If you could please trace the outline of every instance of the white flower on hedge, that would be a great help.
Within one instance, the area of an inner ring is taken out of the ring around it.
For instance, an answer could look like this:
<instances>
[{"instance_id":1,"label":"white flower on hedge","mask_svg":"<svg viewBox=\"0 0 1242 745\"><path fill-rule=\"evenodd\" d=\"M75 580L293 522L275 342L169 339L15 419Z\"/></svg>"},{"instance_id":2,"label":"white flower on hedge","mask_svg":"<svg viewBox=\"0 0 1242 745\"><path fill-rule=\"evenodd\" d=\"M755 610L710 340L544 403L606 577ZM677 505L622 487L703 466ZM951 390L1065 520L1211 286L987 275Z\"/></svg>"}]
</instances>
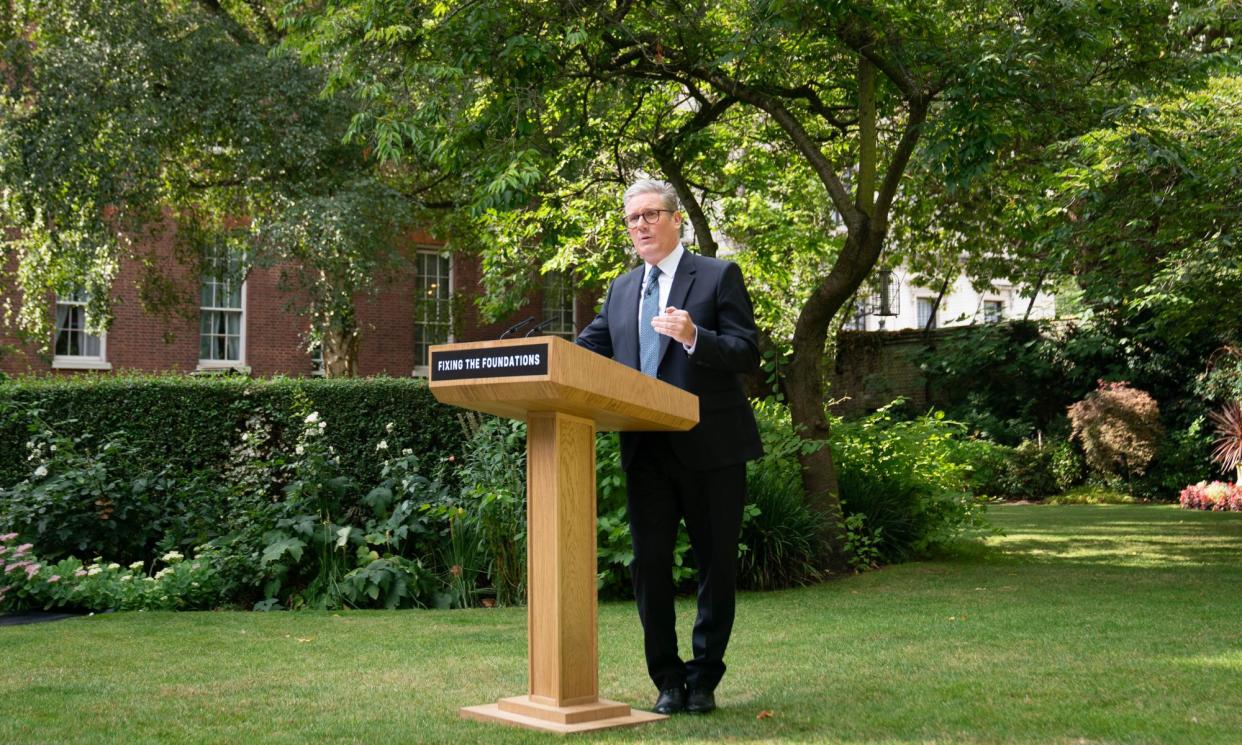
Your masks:
<instances>
[{"instance_id":1,"label":"white flower on hedge","mask_svg":"<svg viewBox=\"0 0 1242 745\"><path fill-rule=\"evenodd\" d=\"M155 574L154 579L158 580L162 579L173 571L172 567L167 567L162 569Z\"/></svg>"},{"instance_id":2,"label":"white flower on hedge","mask_svg":"<svg viewBox=\"0 0 1242 745\"><path fill-rule=\"evenodd\" d=\"M102 568L98 565L91 565L87 571L87 576L95 576L102 573Z\"/></svg>"},{"instance_id":3,"label":"white flower on hedge","mask_svg":"<svg viewBox=\"0 0 1242 745\"><path fill-rule=\"evenodd\" d=\"M402 455L404 456L408 456L413 454L413 450L410 448L406 448L402 450Z\"/></svg>"},{"instance_id":4,"label":"white flower on hedge","mask_svg":"<svg viewBox=\"0 0 1242 745\"><path fill-rule=\"evenodd\" d=\"M385 428L386 432L390 434L394 432L395 428L395 424L396 423L392 422L387 423Z\"/></svg>"},{"instance_id":5,"label":"white flower on hedge","mask_svg":"<svg viewBox=\"0 0 1242 745\"><path fill-rule=\"evenodd\" d=\"M388 450L388 444L386 440L381 440L376 446L376 451L384 450Z\"/></svg>"},{"instance_id":6,"label":"white flower on hedge","mask_svg":"<svg viewBox=\"0 0 1242 745\"><path fill-rule=\"evenodd\" d=\"M121 576L120 581L124 582L128 581L132 581L133 577L133 575L126 574L126 575Z\"/></svg>"},{"instance_id":7,"label":"white flower on hedge","mask_svg":"<svg viewBox=\"0 0 1242 745\"><path fill-rule=\"evenodd\" d=\"M134 571L138 571L143 569L144 565L144 561L135 561L129 565L129 569Z\"/></svg>"},{"instance_id":8,"label":"white flower on hedge","mask_svg":"<svg viewBox=\"0 0 1242 745\"><path fill-rule=\"evenodd\" d=\"M326 427L326 422L322 421L321 420L318 424L319 431L323 431Z\"/></svg>"},{"instance_id":9,"label":"white flower on hedge","mask_svg":"<svg viewBox=\"0 0 1242 745\"><path fill-rule=\"evenodd\" d=\"M304 445L298 444L295 448L295 453L300 456L304 454L305 450Z\"/></svg>"},{"instance_id":10,"label":"white flower on hedge","mask_svg":"<svg viewBox=\"0 0 1242 745\"><path fill-rule=\"evenodd\" d=\"M314 424L320 421L319 413L316 411L312 411L305 419L305 424Z\"/></svg>"},{"instance_id":11,"label":"white flower on hedge","mask_svg":"<svg viewBox=\"0 0 1242 745\"><path fill-rule=\"evenodd\" d=\"M116 571L121 569L121 564L113 562L107 565L107 569L110 571Z\"/></svg>"},{"instance_id":12,"label":"white flower on hedge","mask_svg":"<svg viewBox=\"0 0 1242 745\"><path fill-rule=\"evenodd\" d=\"M35 477L41 478L48 475L48 468L44 465L39 465L34 472Z\"/></svg>"},{"instance_id":13,"label":"white flower on hedge","mask_svg":"<svg viewBox=\"0 0 1242 745\"><path fill-rule=\"evenodd\" d=\"M161 557L161 561L171 564L184 559L184 555L175 550L171 550Z\"/></svg>"}]
</instances>

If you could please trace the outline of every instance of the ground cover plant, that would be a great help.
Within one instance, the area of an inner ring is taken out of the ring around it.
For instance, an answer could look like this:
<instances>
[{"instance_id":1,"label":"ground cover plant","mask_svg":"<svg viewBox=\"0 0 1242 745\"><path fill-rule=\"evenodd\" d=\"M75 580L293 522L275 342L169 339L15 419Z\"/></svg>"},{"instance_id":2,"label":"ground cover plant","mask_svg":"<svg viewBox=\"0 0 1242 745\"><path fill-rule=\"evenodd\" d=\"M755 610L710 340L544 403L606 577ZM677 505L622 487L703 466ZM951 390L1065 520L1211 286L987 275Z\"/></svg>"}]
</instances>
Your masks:
<instances>
[{"instance_id":1,"label":"ground cover plant","mask_svg":"<svg viewBox=\"0 0 1242 745\"><path fill-rule=\"evenodd\" d=\"M1242 514L1183 511L1169 505L1069 506L1005 505L992 516L1006 533L937 558L785 592L741 594L729 672L717 695L723 708L709 717L677 717L662 724L583 737L583 742L719 742L724 740L855 743L1233 743L1242 727L1242 711L1202 692L1231 690L1242 670L1242 597L1234 591L1241 580ZM11 743L178 742L364 742L368 743L563 742L557 737L458 720L457 709L525 691L525 611L499 608L458 611L368 611L285 614L221 613L120 613L39 625L0 628L6 663L0 670L0 740ZM604 694L642 707L653 694L643 669L640 631L630 602L605 603L600 608L600 687ZM678 601L680 628L689 630L694 601Z\"/></svg>"},{"instance_id":2,"label":"ground cover plant","mask_svg":"<svg viewBox=\"0 0 1242 745\"><path fill-rule=\"evenodd\" d=\"M0 609L130 610L395 608L519 605L525 602L525 423L488 417L456 416L447 430L445 408L431 401L424 385L386 379L347 381L203 381L139 377L83 382L22 381L0 387L0 418L10 434L25 429L20 480L0 487L0 533L15 533L7 548L28 544L13 575L0 584ZM838 423L832 445L846 486L847 572L906 560L982 526L982 503L968 491L967 470L954 454L962 427L937 414L894 422L887 408L857 422ZM794 436L788 407L767 400L755 404L766 455L747 466L750 497L743 519L738 581L744 589L775 589L814 582L824 577L818 519L808 506L798 474L800 454L823 445ZM631 549L617 435L600 434L597 445L599 591L606 597L629 597ZM212 427L170 417L161 437L156 411L191 409L196 396L223 405L206 413ZM683 529L675 554L675 580L688 592L695 590L695 560ZM116 394L134 411L65 418L76 404L88 404L102 395ZM212 443L197 455L165 460L159 454L181 439ZM169 580L168 554L187 558ZM412 415L431 413L431 423Z\"/></svg>"}]
</instances>

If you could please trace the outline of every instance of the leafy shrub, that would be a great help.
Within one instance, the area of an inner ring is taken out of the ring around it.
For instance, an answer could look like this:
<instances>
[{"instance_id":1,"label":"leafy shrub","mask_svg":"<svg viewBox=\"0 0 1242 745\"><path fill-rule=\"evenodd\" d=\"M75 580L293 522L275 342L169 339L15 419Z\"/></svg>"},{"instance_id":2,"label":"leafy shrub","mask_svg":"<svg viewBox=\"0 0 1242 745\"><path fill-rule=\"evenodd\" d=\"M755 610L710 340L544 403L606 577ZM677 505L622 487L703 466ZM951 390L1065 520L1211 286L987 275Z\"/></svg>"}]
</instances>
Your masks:
<instances>
[{"instance_id":1,"label":"leafy shrub","mask_svg":"<svg viewBox=\"0 0 1242 745\"><path fill-rule=\"evenodd\" d=\"M1199 416L1186 427L1168 431L1160 443L1156 457L1143 478L1135 482L1131 491L1145 499L1171 502L1188 480L1197 481L1207 477L1213 472L1211 458L1212 438L1205 426L1205 419Z\"/></svg>"},{"instance_id":2,"label":"leafy shrub","mask_svg":"<svg viewBox=\"0 0 1242 745\"><path fill-rule=\"evenodd\" d=\"M384 459L374 448L386 422L396 422L403 427L388 443L396 450L413 449L425 463L434 464L451 455L461 457L462 437L454 408L437 403L422 379L377 377L349 379L287 378L254 379L234 376L112 375L108 376L20 377L0 381L0 488L17 483L28 477L25 442L30 439L28 427L35 412L60 436L74 438L89 434L95 443L115 438L133 448L135 473L164 473L179 483L200 473L221 473L244 431L262 432L270 450L289 454L300 431L300 404L303 400L333 424L327 440L342 457L343 472L359 483L374 482Z\"/></svg>"},{"instance_id":3,"label":"leafy shrub","mask_svg":"<svg viewBox=\"0 0 1242 745\"><path fill-rule=\"evenodd\" d=\"M121 439L96 440L88 433L71 438L40 427L26 444L30 475L10 489L0 489L0 525L36 543L48 559L60 559L72 553L108 555L126 562L146 556L173 513L172 495L177 487L163 472L134 475L130 467L137 457L136 448Z\"/></svg>"},{"instance_id":4,"label":"leafy shrub","mask_svg":"<svg viewBox=\"0 0 1242 745\"><path fill-rule=\"evenodd\" d=\"M633 560L633 550L627 512L626 481L621 462L619 436L615 433L600 433L596 440L597 529L597 587L602 596L617 598L632 598L630 565ZM680 525L674 547L672 569L675 586L686 587L696 574L687 557L691 554L689 539L685 526Z\"/></svg>"},{"instance_id":5,"label":"leafy shrub","mask_svg":"<svg viewBox=\"0 0 1242 745\"><path fill-rule=\"evenodd\" d=\"M1094 358L1108 345L1094 343L1092 329L1040 321L980 325L951 333L923 353L918 361L933 400L944 407L948 418L965 424L969 431L992 441L1012 446L1043 432L1057 431L1063 421L1065 406L1085 394L1102 371Z\"/></svg>"},{"instance_id":6,"label":"leafy shrub","mask_svg":"<svg viewBox=\"0 0 1242 745\"><path fill-rule=\"evenodd\" d=\"M901 562L953 539L969 530L985 528L984 502L967 491L969 472L957 450L965 426L946 420L942 412L902 422L893 421L889 406L859 420L834 423L832 443L844 515L862 514L873 545L884 563Z\"/></svg>"},{"instance_id":7,"label":"leafy shrub","mask_svg":"<svg viewBox=\"0 0 1242 745\"><path fill-rule=\"evenodd\" d=\"M327 441L328 422L315 411L306 414L295 451L297 455L275 527L263 534L264 547L259 561L264 573L264 600L255 607L268 609L281 606L302 608L446 606L449 601L419 557L426 551L420 540L434 531L433 516L449 507L448 488L420 474L418 457L409 448L383 462L380 483L359 500L348 498L361 487L341 470L341 457ZM382 454L391 450L386 437L374 446ZM384 429L391 436L397 431L391 422ZM340 507L356 503L359 509Z\"/></svg>"},{"instance_id":8,"label":"leafy shrub","mask_svg":"<svg viewBox=\"0 0 1242 745\"><path fill-rule=\"evenodd\" d=\"M210 547L203 547L191 561L178 552L168 552L158 559L164 566L153 574L145 574L144 562L136 561L127 566L97 558L88 566L72 556L56 562L42 560L33 553L31 544L14 545L17 533L0 535L0 609L21 610L38 608L94 611L107 609L128 610L200 610L216 608L227 600L231 590L218 566L220 558Z\"/></svg>"},{"instance_id":9,"label":"leafy shrub","mask_svg":"<svg viewBox=\"0 0 1242 745\"><path fill-rule=\"evenodd\" d=\"M1016 499L1039 500L1059 490L1054 470L1058 451L1047 445L1042 446L1034 440L1025 440L1015 448L976 439L962 441L954 448L958 459L969 468L968 488L973 494L1002 499Z\"/></svg>"},{"instance_id":10,"label":"leafy shrub","mask_svg":"<svg viewBox=\"0 0 1242 745\"><path fill-rule=\"evenodd\" d=\"M1204 481L1184 488L1180 495L1180 506L1186 509L1195 509L1215 511L1229 511L1242 512L1242 486L1232 483L1215 481L1210 483Z\"/></svg>"},{"instance_id":11,"label":"leafy shrub","mask_svg":"<svg viewBox=\"0 0 1242 745\"><path fill-rule=\"evenodd\" d=\"M1046 500L1049 505L1068 505L1075 504L1079 505L1124 504L1134 504L1137 500L1133 496L1118 490L1094 485L1080 485Z\"/></svg>"},{"instance_id":12,"label":"leafy shrub","mask_svg":"<svg viewBox=\"0 0 1242 745\"><path fill-rule=\"evenodd\" d=\"M462 517L469 519L470 527L461 526L460 531L474 530L486 564L486 575L494 591L497 605L524 605L526 590L526 424L520 421L471 417L472 433L457 477L461 484Z\"/></svg>"},{"instance_id":13,"label":"leafy shrub","mask_svg":"<svg viewBox=\"0 0 1242 745\"><path fill-rule=\"evenodd\" d=\"M1056 487L1056 491L1062 493L1082 484L1086 477L1086 464L1082 455L1069 439L1057 441L1051 448L1050 471Z\"/></svg>"},{"instance_id":14,"label":"leafy shrub","mask_svg":"<svg viewBox=\"0 0 1242 745\"><path fill-rule=\"evenodd\" d=\"M1037 500L1057 493L1058 487L1053 471L1053 450L1033 440L1025 440L1010 451L1006 470L1002 478L1006 495L1011 498Z\"/></svg>"},{"instance_id":15,"label":"leafy shrub","mask_svg":"<svg viewBox=\"0 0 1242 745\"><path fill-rule=\"evenodd\" d=\"M787 409L772 402L760 402L755 408L765 453L761 458L747 465L748 504L743 516L738 573L739 586L748 589L767 590L806 584L818 580L817 558L822 555L820 520L806 507L797 455L817 446L794 434Z\"/></svg>"},{"instance_id":16,"label":"leafy shrub","mask_svg":"<svg viewBox=\"0 0 1242 745\"><path fill-rule=\"evenodd\" d=\"M1097 473L1105 475L1115 474L1130 479L1144 472L1155 456L1162 434L1158 405L1150 395L1125 383L1113 383L1101 381L1099 389L1070 407L1068 411L1074 437L1082 447L1088 464Z\"/></svg>"}]
</instances>

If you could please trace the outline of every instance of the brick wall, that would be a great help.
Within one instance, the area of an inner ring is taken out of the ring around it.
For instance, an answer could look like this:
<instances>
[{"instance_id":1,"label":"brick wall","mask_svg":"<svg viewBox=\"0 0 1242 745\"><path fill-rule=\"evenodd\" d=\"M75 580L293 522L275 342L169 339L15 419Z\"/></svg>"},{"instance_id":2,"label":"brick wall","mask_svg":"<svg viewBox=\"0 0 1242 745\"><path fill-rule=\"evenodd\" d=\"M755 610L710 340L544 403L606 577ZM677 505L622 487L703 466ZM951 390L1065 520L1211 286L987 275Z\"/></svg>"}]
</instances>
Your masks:
<instances>
[{"instance_id":1,"label":"brick wall","mask_svg":"<svg viewBox=\"0 0 1242 745\"><path fill-rule=\"evenodd\" d=\"M933 405L934 401L929 401L925 381L916 363L916 357L929 346L949 337L966 333L970 327L934 329L929 335L921 330L885 331L847 331L838 336L838 349L834 368L830 370L829 397L834 402L830 408L836 414L848 417L863 415L889 403L898 396L905 396L915 410L924 411Z\"/></svg>"},{"instance_id":2,"label":"brick wall","mask_svg":"<svg viewBox=\"0 0 1242 745\"><path fill-rule=\"evenodd\" d=\"M143 238L140 258L123 261L113 288L114 320L106 338L105 356L113 371L174 372L189 373L198 369L199 343L199 282L191 269L173 259L173 226ZM247 276L244 291L244 363L254 375L310 375L313 369L306 347L307 318L298 311L303 305L294 294L281 289L281 267L254 267ZM414 370L415 273L412 267L356 300L360 332L358 359L360 375L409 376ZM477 257L460 255L452 259L454 289L461 318L457 322L458 342L497 338L508 326L527 315L543 318L542 298L536 295L510 317L484 324L474 300L483 290L480 282L481 264ZM18 352L0 356L0 371L11 374L58 372L80 374L79 370L53 370L51 355L39 353L35 345L23 345L13 329L0 328L0 343L18 347ZM153 315L142 308L139 288L145 271L153 271L172 284L178 297L186 298L185 305L172 311ZM579 329L594 317L594 293L587 292L576 298ZM428 236L416 233L409 237L409 251L435 244ZM0 289L0 298L20 299L9 272L5 274L6 286Z\"/></svg>"}]
</instances>

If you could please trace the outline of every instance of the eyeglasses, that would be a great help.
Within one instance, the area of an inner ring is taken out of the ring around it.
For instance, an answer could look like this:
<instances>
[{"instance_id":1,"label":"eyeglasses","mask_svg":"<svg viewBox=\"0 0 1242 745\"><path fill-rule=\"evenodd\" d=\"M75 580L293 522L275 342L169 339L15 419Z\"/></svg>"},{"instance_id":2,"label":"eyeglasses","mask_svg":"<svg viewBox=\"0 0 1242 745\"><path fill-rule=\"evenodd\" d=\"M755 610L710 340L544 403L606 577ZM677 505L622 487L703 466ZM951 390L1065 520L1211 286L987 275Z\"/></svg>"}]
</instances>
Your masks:
<instances>
[{"instance_id":1,"label":"eyeglasses","mask_svg":"<svg viewBox=\"0 0 1242 745\"><path fill-rule=\"evenodd\" d=\"M661 209L649 209L641 212L623 216L624 222L627 228L633 228L638 226L640 220L648 224L654 224L658 222L660 218L660 214L666 212L672 214L675 210Z\"/></svg>"}]
</instances>

